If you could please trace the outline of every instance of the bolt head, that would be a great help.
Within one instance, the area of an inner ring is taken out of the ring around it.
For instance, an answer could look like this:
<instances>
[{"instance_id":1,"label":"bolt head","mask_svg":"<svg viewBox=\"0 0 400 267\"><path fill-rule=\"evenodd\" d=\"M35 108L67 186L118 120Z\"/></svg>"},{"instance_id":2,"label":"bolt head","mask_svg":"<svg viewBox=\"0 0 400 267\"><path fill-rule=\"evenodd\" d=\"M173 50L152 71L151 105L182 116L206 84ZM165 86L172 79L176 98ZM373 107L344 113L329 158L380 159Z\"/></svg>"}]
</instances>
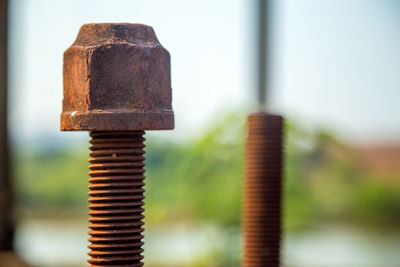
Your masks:
<instances>
[{"instance_id":1,"label":"bolt head","mask_svg":"<svg viewBox=\"0 0 400 267\"><path fill-rule=\"evenodd\" d=\"M102 130L107 131L124 130L128 131L166 129L174 129L174 117L171 105L170 56L168 51L159 43L152 27L140 24L115 23L102 23L100 24L86 24L82 26L74 43L64 53L63 76L64 95L61 119L61 130Z\"/></svg>"}]
</instances>

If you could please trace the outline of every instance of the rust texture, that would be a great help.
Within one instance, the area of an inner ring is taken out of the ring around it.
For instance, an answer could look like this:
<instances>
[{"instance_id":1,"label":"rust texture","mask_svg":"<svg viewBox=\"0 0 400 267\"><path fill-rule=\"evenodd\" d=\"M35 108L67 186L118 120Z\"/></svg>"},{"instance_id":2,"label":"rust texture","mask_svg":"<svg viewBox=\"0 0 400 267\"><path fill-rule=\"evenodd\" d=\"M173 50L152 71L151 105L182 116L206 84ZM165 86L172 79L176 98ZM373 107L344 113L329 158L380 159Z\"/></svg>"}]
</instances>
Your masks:
<instances>
[{"instance_id":1,"label":"rust texture","mask_svg":"<svg viewBox=\"0 0 400 267\"><path fill-rule=\"evenodd\" d=\"M61 116L61 130L112 130L121 131L172 129L174 125L173 112L171 106L170 56L167 50L161 46L152 28L141 24L122 24L102 23L100 24L87 24L82 26L74 43L64 53L63 79L64 87L63 110Z\"/></svg>"},{"instance_id":2,"label":"rust texture","mask_svg":"<svg viewBox=\"0 0 400 267\"><path fill-rule=\"evenodd\" d=\"M262 112L249 114L247 125L247 133L245 159L245 182L243 210L244 250L244 254L242 262L242 266L247 267L278 267L280 263L281 216L282 161L283 121L281 116L273 115Z\"/></svg>"},{"instance_id":3,"label":"rust texture","mask_svg":"<svg viewBox=\"0 0 400 267\"><path fill-rule=\"evenodd\" d=\"M144 185L144 140L142 131L130 132L103 132L95 131L90 134L91 138L90 169L89 216L90 227L89 263L96 266L142 266L142 251L143 213Z\"/></svg>"},{"instance_id":4,"label":"rust texture","mask_svg":"<svg viewBox=\"0 0 400 267\"><path fill-rule=\"evenodd\" d=\"M120 23L83 24L75 42L64 52L64 87L63 110L61 116L61 131L82 130L90 131L91 140L89 201L90 243L89 261L90 266L143 266L142 246L144 190L144 130L169 129L174 128L174 116L171 105L170 58L168 51L164 49L158 41L152 28L147 25Z\"/></svg>"}]
</instances>

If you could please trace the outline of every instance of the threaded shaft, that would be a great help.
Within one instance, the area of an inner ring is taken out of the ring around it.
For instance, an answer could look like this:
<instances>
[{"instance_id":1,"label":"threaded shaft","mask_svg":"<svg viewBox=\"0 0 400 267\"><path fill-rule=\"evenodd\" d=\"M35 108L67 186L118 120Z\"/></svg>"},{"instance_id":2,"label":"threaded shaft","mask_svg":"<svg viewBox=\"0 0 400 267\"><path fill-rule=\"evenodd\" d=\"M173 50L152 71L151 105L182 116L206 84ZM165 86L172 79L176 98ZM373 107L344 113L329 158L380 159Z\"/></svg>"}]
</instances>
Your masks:
<instances>
[{"instance_id":1,"label":"threaded shaft","mask_svg":"<svg viewBox=\"0 0 400 267\"><path fill-rule=\"evenodd\" d=\"M248 118L248 133L246 143L245 166L245 185L243 215L244 243L244 254L242 266L247 267L278 267L280 263L281 216L282 156L282 135L283 131L282 127L283 120L281 116L267 114L261 112L252 114Z\"/></svg>"},{"instance_id":2,"label":"threaded shaft","mask_svg":"<svg viewBox=\"0 0 400 267\"><path fill-rule=\"evenodd\" d=\"M90 167L89 204L90 252L88 253L90 266L143 266L142 259L143 217L144 181L144 144L143 131L131 132L105 132L95 131L90 133L91 139Z\"/></svg>"}]
</instances>

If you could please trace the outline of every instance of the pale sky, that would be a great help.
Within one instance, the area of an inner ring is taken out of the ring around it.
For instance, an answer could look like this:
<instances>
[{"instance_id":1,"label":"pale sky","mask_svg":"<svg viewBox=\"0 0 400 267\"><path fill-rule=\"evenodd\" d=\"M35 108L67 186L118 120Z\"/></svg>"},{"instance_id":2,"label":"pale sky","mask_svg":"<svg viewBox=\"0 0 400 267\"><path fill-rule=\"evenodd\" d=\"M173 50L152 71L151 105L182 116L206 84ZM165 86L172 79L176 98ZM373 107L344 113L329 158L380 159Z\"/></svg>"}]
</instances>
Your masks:
<instances>
[{"instance_id":1,"label":"pale sky","mask_svg":"<svg viewBox=\"0 0 400 267\"><path fill-rule=\"evenodd\" d=\"M200 134L217 115L241 107L251 107L254 102L255 91L254 74L254 24L255 8L252 1L240 0L197 1L133 0L13 0L11 5L10 72L10 118L11 134L14 141L25 141L41 136L72 138L70 134L59 133L59 115L61 111L62 87L62 52L72 44L82 24L92 22L138 22L153 26L160 41L169 51L171 55L173 106L176 116L176 130L159 135L175 138ZM273 19L272 73L271 77L272 105L275 110L310 127L322 126L332 130L348 141L400 141L400 25L400 0L285 0L276 2ZM87 133L71 135L80 138Z\"/></svg>"}]
</instances>

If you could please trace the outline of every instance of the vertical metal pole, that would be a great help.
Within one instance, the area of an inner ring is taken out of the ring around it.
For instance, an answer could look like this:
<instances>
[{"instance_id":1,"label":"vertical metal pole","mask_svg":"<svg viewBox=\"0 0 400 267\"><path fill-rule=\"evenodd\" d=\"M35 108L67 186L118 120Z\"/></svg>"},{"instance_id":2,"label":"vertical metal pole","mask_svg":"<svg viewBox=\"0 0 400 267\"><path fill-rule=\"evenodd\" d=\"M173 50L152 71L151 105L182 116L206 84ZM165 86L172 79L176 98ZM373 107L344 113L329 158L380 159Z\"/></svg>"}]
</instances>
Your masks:
<instances>
[{"instance_id":1,"label":"vertical metal pole","mask_svg":"<svg viewBox=\"0 0 400 267\"><path fill-rule=\"evenodd\" d=\"M243 225L244 245L244 254L242 263L242 267L278 267L280 263L281 216L282 161L283 162L282 148L283 138L283 119L281 116L269 114L265 112L258 112L249 115L247 123L247 133L245 153L245 174L243 208L244 206L242 225Z\"/></svg>"},{"instance_id":2,"label":"vertical metal pole","mask_svg":"<svg viewBox=\"0 0 400 267\"><path fill-rule=\"evenodd\" d=\"M13 250L13 239L14 231L12 215L12 210L13 206L12 204L13 196L12 187L9 169L9 152L7 118L7 62L8 24L8 0L0 0L0 250Z\"/></svg>"},{"instance_id":3,"label":"vertical metal pole","mask_svg":"<svg viewBox=\"0 0 400 267\"><path fill-rule=\"evenodd\" d=\"M268 86L269 70L268 62L271 62L268 53L269 32L268 17L271 0L258 0L258 7L257 61L258 73L258 103L260 111L249 115L247 122L247 131L245 153L245 171L242 228L244 241L242 267L280 267L281 214L282 175L283 153L283 117L269 113L264 110L268 104L268 96L269 90Z\"/></svg>"},{"instance_id":4,"label":"vertical metal pole","mask_svg":"<svg viewBox=\"0 0 400 267\"><path fill-rule=\"evenodd\" d=\"M257 55L256 57L258 69L258 104L261 108L265 107L267 103L268 89L267 79L268 71L267 57L268 55L268 19L268 12L269 0L258 0L258 9L257 26L258 30L257 35L258 40L257 45Z\"/></svg>"}]
</instances>

